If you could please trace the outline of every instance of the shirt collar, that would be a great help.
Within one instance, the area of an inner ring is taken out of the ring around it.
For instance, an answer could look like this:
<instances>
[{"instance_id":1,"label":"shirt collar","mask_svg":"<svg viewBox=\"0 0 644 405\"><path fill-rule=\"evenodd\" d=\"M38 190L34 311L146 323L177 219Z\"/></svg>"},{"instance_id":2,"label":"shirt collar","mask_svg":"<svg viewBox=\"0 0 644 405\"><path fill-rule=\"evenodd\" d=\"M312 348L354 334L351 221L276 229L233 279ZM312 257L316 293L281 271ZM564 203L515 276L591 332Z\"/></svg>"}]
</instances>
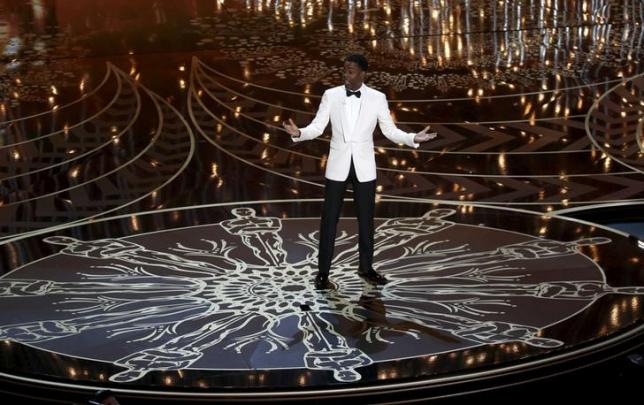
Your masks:
<instances>
[{"instance_id":1,"label":"shirt collar","mask_svg":"<svg viewBox=\"0 0 644 405\"><path fill-rule=\"evenodd\" d=\"M360 87L360 88L354 91L360 91L362 95L363 94L365 90L365 86L364 82L363 82ZM348 88L345 84L345 90L348 90ZM350 90L353 91L355 90Z\"/></svg>"}]
</instances>

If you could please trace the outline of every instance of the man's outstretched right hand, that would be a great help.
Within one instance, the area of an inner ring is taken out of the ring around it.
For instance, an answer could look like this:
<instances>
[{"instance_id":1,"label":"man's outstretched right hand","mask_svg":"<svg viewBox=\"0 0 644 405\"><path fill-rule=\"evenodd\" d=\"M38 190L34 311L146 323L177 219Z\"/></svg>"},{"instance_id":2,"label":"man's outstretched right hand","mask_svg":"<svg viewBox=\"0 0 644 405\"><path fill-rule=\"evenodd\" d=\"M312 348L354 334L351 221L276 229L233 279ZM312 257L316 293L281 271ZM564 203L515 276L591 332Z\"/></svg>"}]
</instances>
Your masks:
<instances>
[{"instance_id":1,"label":"man's outstretched right hand","mask_svg":"<svg viewBox=\"0 0 644 405\"><path fill-rule=\"evenodd\" d=\"M298 128L293 121L289 117L289 123L283 121L283 126L288 134L293 137L298 137L302 134Z\"/></svg>"}]
</instances>

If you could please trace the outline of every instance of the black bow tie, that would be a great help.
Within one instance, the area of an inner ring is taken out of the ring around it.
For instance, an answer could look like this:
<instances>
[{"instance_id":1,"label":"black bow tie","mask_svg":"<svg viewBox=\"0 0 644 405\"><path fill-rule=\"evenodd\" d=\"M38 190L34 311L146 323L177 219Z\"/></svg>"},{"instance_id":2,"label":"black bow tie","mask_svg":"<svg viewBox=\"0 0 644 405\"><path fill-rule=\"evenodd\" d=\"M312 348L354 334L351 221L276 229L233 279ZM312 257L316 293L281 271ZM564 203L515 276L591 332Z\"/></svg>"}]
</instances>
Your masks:
<instances>
[{"instance_id":1,"label":"black bow tie","mask_svg":"<svg viewBox=\"0 0 644 405\"><path fill-rule=\"evenodd\" d=\"M360 90L354 91L352 91L348 89L346 89L346 96L349 97L353 95L354 95L358 98L360 98L361 94Z\"/></svg>"}]
</instances>

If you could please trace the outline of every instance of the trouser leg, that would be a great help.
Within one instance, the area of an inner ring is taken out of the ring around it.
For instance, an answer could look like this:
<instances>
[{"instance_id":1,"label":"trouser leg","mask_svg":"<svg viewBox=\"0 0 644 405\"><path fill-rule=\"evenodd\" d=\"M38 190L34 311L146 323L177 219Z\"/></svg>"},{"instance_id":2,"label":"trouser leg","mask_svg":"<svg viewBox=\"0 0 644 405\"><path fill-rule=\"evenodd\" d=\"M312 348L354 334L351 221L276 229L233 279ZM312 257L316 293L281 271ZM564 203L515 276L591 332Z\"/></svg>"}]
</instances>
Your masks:
<instances>
[{"instance_id":1,"label":"trouser leg","mask_svg":"<svg viewBox=\"0 0 644 405\"><path fill-rule=\"evenodd\" d=\"M354 197L354 204L358 220L359 230L359 271L364 272L372 270L374 250L374 222L375 200L376 181L363 182L359 182L352 166L352 172L350 176L353 185Z\"/></svg>"},{"instance_id":2,"label":"trouser leg","mask_svg":"<svg viewBox=\"0 0 644 405\"><path fill-rule=\"evenodd\" d=\"M330 269L334 253L334 249L337 226L342 208L343 199L346 188L347 181L342 182L326 179L325 183L324 200L321 218L319 241L318 268L320 274L328 274Z\"/></svg>"}]
</instances>

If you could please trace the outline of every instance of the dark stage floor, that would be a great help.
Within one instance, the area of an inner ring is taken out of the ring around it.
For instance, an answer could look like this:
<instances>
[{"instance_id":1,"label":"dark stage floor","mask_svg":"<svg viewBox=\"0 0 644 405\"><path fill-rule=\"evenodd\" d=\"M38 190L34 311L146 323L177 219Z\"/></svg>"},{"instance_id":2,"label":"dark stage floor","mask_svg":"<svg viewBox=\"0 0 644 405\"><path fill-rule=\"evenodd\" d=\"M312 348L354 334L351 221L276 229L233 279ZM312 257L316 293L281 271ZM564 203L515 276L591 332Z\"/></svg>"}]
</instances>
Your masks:
<instances>
[{"instance_id":1,"label":"dark stage floor","mask_svg":"<svg viewBox=\"0 0 644 405\"><path fill-rule=\"evenodd\" d=\"M643 375L634 356L630 366L601 366L637 353L644 337L644 158L643 1L227 1L144 1L0 0L0 390L9 398L38 398L60 403L80 402L98 388L110 388L126 403L165 401L348 400L359 402L401 402L484 392L539 380L564 382L558 375L583 375L591 382L603 373ZM377 130L374 138L377 168L375 268L391 280L376 288L358 277L357 225L350 191L338 226L331 292L315 291L320 215L330 134L295 145L280 126L289 117L302 127L312 120L325 89L342 84L342 60L351 52L364 53L370 64L366 84L385 93L398 128L414 133L429 125L439 136L415 149L392 143Z\"/></svg>"}]
</instances>

